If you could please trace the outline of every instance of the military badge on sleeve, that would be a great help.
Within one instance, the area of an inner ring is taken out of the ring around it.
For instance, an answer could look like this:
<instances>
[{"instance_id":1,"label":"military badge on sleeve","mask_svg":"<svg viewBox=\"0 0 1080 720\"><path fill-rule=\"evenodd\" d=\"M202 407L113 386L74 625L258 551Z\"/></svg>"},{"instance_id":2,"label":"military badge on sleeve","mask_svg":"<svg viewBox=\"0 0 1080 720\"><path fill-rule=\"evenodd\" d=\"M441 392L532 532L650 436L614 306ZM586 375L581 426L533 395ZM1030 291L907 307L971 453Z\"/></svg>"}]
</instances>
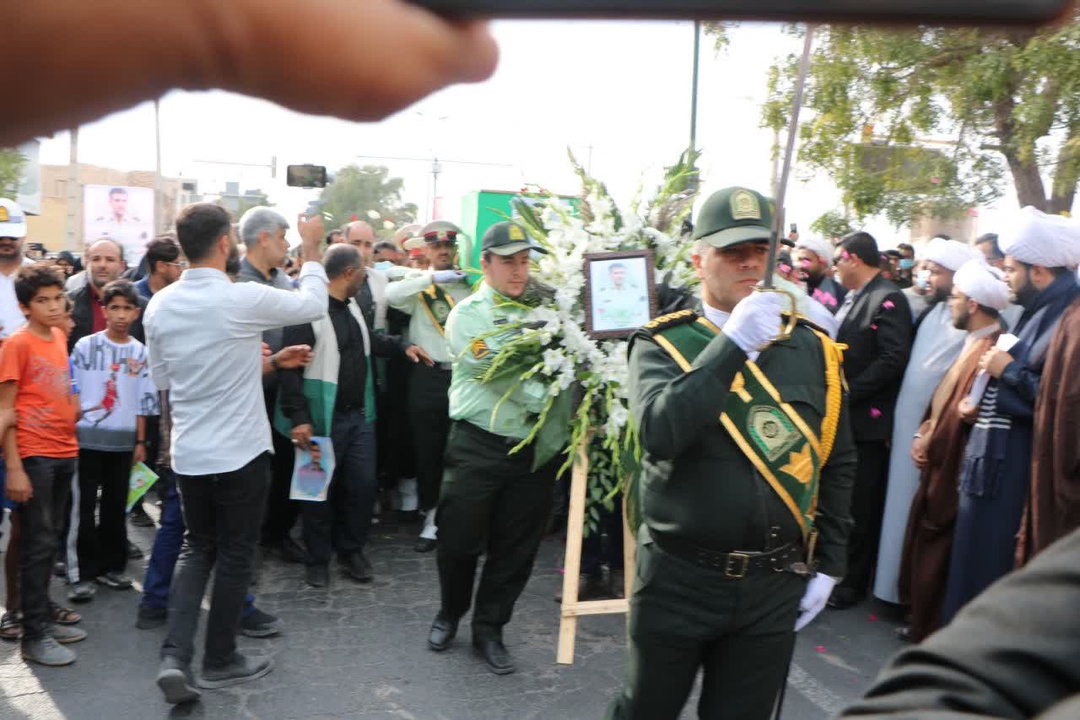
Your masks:
<instances>
[{"instance_id":1,"label":"military badge on sleeve","mask_svg":"<svg viewBox=\"0 0 1080 720\"><path fill-rule=\"evenodd\" d=\"M490 350L485 341L478 338L473 341L470 347L473 356L478 360L483 358L490 354Z\"/></svg>"}]
</instances>

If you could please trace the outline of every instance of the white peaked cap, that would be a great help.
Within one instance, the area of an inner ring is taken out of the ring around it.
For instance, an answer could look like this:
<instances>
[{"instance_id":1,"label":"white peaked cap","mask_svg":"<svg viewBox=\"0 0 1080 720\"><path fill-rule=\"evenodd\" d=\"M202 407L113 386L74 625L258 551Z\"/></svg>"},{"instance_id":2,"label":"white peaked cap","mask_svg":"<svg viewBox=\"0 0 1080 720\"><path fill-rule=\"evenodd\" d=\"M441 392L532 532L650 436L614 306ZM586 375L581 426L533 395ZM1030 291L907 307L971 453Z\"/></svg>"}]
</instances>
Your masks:
<instances>
[{"instance_id":1,"label":"white peaked cap","mask_svg":"<svg viewBox=\"0 0 1080 720\"><path fill-rule=\"evenodd\" d=\"M954 272L958 270L970 260L981 258L981 253L970 245L958 241L935 237L924 247L921 258L932 262Z\"/></svg>"},{"instance_id":2,"label":"white peaked cap","mask_svg":"<svg viewBox=\"0 0 1080 720\"><path fill-rule=\"evenodd\" d=\"M964 264L960 269L955 272L953 282L954 288L979 304L1000 311L1004 310L1010 303L1010 290L1001 271L988 265L983 259L973 259Z\"/></svg>"},{"instance_id":3,"label":"white peaked cap","mask_svg":"<svg viewBox=\"0 0 1080 720\"><path fill-rule=\"evenodd\" d=\"M795 243L795 248L804 248L813 252L826 261L831 264L835 250L833 244L822 238L816 238L812 237L807 239L800 238Z\"/></svg>"},{"instance_id":4,"label":"white peaked cap","mask_svg":"<svg viewBox=\"0 0 1080 720\"><path fill-rule=\"evenodd\" d=\"M1048 215L1031 206L1026 206L1012 216L999 235L999 246L1004 253L1023 263L1050 268L1075 266L1080 262L1080 221L1058 215Z\"/></svg>"}]
</instances>

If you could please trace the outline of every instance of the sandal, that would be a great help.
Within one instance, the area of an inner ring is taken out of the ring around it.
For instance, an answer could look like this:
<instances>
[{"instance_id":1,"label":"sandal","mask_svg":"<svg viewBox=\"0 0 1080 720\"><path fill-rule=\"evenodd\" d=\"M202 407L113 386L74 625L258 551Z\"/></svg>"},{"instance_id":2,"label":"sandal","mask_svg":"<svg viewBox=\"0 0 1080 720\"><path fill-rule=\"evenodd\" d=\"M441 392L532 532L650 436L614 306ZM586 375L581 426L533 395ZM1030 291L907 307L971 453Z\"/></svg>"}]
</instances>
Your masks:
<instances>
[{"instance_id":1,"label":"sandal","mask_svg":"<svg viewBox=\"0 0 1080 720\"><path fill-rule=\"evenodd\" d=\"M0 620L0 639L11 641L19 640L22 636L22 617L21 613L4 612Z\"/></svg>"},{"instance_id":2,"label":"sandal","mask_svg":"<svg viewBox=\"0 0 1080 720\"><path fill-rule=\"evenodd\" d=\"M53 621L55 624L68 626L77 624L82 620L82 616L72 609L66 608L56 603L50 602L49 606Z\"/></svg>"}]
</instances>

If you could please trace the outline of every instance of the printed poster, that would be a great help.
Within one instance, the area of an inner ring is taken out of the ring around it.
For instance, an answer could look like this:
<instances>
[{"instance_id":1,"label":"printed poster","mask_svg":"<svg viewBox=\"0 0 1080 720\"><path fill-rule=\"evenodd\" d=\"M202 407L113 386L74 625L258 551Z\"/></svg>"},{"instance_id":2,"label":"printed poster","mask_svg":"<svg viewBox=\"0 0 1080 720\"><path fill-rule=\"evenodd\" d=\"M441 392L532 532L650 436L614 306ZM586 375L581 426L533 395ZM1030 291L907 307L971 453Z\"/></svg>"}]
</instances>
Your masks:
<instances>
[{"instance_id":1,"label":"printed poster","mask_svg":"<svg viewBox=\"0 0 1080 720\"><path fill-rule=\"evenodd\" d=\"M309 451L295 447L294 471L290 492L290 499L313 502L326 502L329 486L335 467L335 454L331 440L327 437L311 437Z\"/></svg>"}]
</instances>

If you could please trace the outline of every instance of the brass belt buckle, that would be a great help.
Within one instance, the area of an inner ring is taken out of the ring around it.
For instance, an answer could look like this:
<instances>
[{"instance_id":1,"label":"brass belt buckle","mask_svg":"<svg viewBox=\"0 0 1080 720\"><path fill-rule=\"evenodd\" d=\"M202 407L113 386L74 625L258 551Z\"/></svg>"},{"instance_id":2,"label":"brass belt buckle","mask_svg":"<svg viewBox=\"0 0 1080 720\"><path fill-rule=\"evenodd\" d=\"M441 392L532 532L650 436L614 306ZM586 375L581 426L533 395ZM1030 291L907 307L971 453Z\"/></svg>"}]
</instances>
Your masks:
<instances>
[{"instance_id":1,"label":"brass belt buckle","mask_svg":"<svg viewBox=\"0 0 1080 720\"><path fill-rule=\"evenodd\" d=\"M728 579L741 579L745 577L749 567L750 556L746 554L733 552L728 554L727 561L724 570L724 577ZM733 570L736 560L741 561L741 566Z\"/></svg>"}]
</instances>

